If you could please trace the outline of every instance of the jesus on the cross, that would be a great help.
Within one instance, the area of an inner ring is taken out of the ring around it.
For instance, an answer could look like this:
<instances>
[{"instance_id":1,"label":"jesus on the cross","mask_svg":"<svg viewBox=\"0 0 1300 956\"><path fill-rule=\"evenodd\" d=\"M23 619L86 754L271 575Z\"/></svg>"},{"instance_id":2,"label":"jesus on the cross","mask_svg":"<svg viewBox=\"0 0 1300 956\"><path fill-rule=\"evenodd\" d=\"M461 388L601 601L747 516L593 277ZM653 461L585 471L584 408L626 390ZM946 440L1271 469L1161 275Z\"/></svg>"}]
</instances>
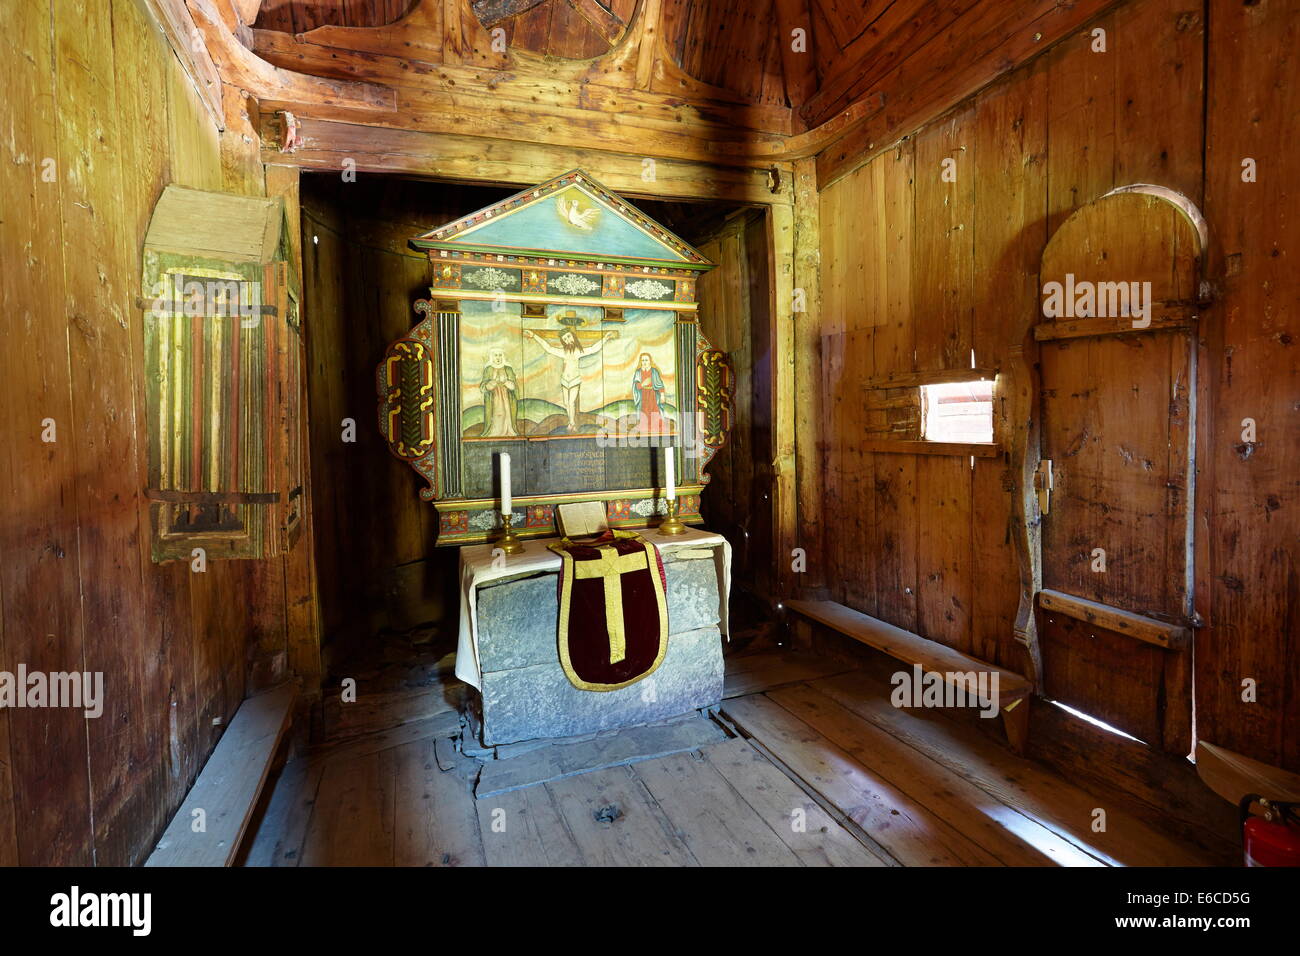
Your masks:
<instances>
[{"instance_id":1,"label":"jesus on the cross","mask_svg":"<svg viewBox=\"0 0 1300 956\"><path fill-rule=\"evenodd\" d=\"M560 384L567 417L567 430L571 433L578 432L578 415L579 395L582 375L579 366L581 358L598 352L607 341L617 337L617 331L607 332L590 345L583 346L573 329L566 327L560 333L558 346L528 329L523 329L523 335L537 342L540 347L549 354L562 360Z\"/></svg>"}]
</instances>

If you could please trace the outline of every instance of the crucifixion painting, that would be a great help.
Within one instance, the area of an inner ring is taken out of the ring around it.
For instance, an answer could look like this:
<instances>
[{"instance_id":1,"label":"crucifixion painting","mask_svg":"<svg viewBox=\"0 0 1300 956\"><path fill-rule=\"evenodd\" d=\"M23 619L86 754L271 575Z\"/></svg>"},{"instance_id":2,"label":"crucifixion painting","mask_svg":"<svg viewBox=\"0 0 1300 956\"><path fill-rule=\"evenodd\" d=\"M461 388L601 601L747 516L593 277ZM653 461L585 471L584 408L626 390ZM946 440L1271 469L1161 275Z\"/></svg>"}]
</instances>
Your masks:
<instances>
[{"instance_id":1,"label":"crucifixion painting","mask_svg":"<svg viewBox=\"0 0 1300 956\"><path fill-rule=\"evenodd\" d=\"M579 365L581 358L598 353L606 342L619 336L617 331L607 331L585 345L578 333L571 327L567 326L560 330L556 343L530 329L523 329L523 336L535 342L548 354L562 361L560 380L561 395L567 418L567 430L571 433L578 432L579 399L582 381L582 375Z\"/></svg>"}]
</instances>

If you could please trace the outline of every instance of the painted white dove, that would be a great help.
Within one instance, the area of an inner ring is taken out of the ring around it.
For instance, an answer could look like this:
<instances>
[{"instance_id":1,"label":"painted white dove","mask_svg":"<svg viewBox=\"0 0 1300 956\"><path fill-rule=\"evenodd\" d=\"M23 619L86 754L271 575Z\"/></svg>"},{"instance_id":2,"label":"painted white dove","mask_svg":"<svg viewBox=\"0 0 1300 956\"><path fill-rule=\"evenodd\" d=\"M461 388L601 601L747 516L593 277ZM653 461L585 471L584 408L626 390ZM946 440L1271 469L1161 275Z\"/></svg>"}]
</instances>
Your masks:
<instances>
[{"instance_id":1,"label":"painted white dove","mask_svg":"<svg viewBox=\"0 0 1300 956\"><path fill-rule=\"evenodd\" d=\"M557 210L562 219L580 229L589 230L593 228L595 219L599 213L599 209L595 206L579 213L579 202L576 198L569 202L563 197L558 197L557 202Z\"/></svg>"}]
</instances>

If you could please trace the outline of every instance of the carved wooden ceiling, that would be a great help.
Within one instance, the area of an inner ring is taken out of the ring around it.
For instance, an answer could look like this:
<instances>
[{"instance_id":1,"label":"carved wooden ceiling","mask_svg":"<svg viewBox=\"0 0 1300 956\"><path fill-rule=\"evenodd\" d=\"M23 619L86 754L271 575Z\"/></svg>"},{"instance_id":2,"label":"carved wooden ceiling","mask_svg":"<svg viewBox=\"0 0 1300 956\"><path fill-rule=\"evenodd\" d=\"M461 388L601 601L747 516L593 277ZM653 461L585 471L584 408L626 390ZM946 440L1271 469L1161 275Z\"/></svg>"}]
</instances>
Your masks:
<instances>
[{"instance_id":1,"label":"carved wooden ceiling","mask_svg":"<svg viewBox=\"0 0 1300 956\"><path fill-rule=\"evenodd\" d=\"M708 85L736 93L753 103L791 106L798 113L795 129L814 128L862 97L888 72L941 38L949 55L962 56L964 41L1016 25L1031 25L1060 3L984 0L659 0L662 44L680 70ZM461 0L486 30L501 29L508 49L584 61L606 54L624 38L638 12L638 0ZM444 0L261 0L255 28L300 35L322 26L380 27L400 20L420 4ZM806 29L805 54L781 48L793 28Z\"/></svg>"},{"instance_id":2,"label":"carved wooden ceiling","mask_svg":"<svg viewBox=\"0 0 1300 956\"><path fill-rule=\"evenodd\" d=\"M293 113L322 169L363 149L381 169L434 154L432 143L412 136L471 137L556 149L597 151L785 173L794 159L816 156L818 179L833 178L1065 36L1121 2L1117 0L262 0L144 0L157 10L183 63L192 58L198 83L242 90L256 102L254 124L266 145L294 151L284 114ZM205 40L207 60L192 52L190 21Z\"/></svg>"},{"instance_id":3,"label":"carved wooden ceiling","mask_svg":"<svg viewBox=\"0 0 1300 956\"><path fill-rule=\"evenodd\" d=\"M664 45L684 72L711 85L742 94L750 101L787 105L774 0L663 0L660 13ZM488 31L499 28L508 49L584 61L606 54L625 36L637 12L638 0L466 0L478 21ZM417 5L416 0L264 0L254 27L299 35L321 26L377 27L398 21Z\"/></svg>"}]
</instances>

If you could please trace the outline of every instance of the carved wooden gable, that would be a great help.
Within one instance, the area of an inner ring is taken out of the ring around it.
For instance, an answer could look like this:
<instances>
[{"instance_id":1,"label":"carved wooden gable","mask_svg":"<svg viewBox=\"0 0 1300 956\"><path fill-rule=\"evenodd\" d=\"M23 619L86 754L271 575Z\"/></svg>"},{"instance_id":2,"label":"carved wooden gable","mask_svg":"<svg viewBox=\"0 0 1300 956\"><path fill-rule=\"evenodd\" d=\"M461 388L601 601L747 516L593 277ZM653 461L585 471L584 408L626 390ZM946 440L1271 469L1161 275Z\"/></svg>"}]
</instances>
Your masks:
<instances>
[{"instance_id":1,"label":"carved wooden gable","mask_svg":"<svg viewBox=\"0 0 1300 956\"><path fill-rule=\"evenodd\" d=\"M663 446L674 445L683 520L697 520L705 465L727 437L732 374L724 354L711 349L697 329L697 276L713 266L695 249L581 172L575 170L413 239L411 245L427 251L432 267L431 299L416 303L422 319L406 336L391 345L379 370L380 425L395 455L408 461L429 483L420 493L440 510L440 545L483 541L498 525L498 455L511 454L516 527L536 536L555 533L555 505L568 500L602 500L612 526L638 527L664 508Z\"/></svg>"}]
</instances>

